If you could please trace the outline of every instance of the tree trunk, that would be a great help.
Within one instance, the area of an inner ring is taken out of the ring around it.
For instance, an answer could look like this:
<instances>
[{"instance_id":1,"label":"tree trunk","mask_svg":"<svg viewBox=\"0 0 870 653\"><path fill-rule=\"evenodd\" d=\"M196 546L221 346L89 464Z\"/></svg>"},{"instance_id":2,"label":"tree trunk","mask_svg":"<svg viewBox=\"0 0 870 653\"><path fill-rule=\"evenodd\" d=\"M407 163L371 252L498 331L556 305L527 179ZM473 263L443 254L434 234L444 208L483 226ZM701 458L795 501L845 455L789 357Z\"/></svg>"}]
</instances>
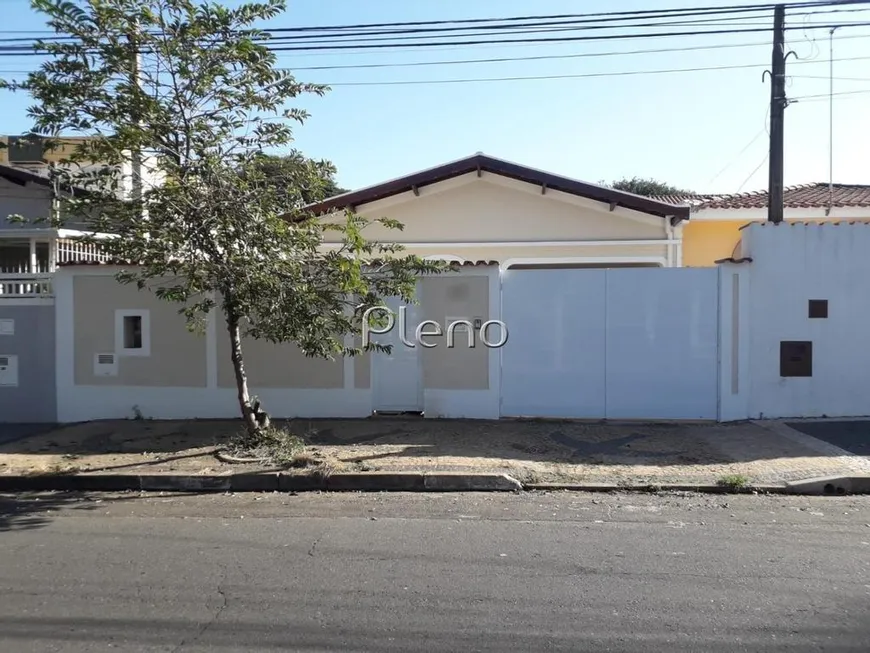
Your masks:
<instances>
[{"instance_id":1,"label":"tree trunk","mask_svg":"<svg viewBox=\"0 0 870 653\"><path fill-rule=\"evenodd\" d=\"M259 427L249 394L246 371L244 365L238 316L227 313L227 324L231 346L231 355L237 388L238 400L245 428L249 436L256 435Z\"/></svg>"}]
</instances>

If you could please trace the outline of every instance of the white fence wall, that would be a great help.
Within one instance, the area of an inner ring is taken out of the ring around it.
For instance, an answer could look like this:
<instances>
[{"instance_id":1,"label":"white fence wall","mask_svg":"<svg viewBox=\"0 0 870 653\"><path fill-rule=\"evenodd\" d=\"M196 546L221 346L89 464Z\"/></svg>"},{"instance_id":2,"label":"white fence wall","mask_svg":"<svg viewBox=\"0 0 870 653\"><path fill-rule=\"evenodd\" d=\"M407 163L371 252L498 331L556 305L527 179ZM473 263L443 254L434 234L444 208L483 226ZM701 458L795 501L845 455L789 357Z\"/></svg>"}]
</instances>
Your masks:
<instances>
[{"instance_id":1,"label":"white fence wall","mask_svg":"<svg viewBox=\"0 0 870 653\"><path fill-rule=\"evenodd\" d=\"M579 269L509 270L502 277L503 317L511 336L502 350L502 416L634 419L716 419L718 415L718 271L714 269L631 268L600 270Z\"/></svg>"},{"instance_id":2,"label":"white fence wall","mask_svg":"<svg viewBox=\"0 0 870 653\"><path fill-rule=\"evenodd\" d=\"M741 338L748 343L749 393L745 400L747 416L755 418L864 416L870 414L870 351L866 336L870 322L870 224L754 224L744 230L743 254L753 260L747 265L749 280L748 322L741 325ZM783 340L812 342L812 377L780 377L780 344ZM828 318L809 318L809 300L827 300Z\"/></svg>"},{"instance_id":3,"label":"white fence wall","mask_svg":"<svg viewBox=\"0 0 870 653\"><path fill-rule=\"evenodd\" d=\"M743 253L750 261L723 264L717 269L670 269L488 270L490 318L505 321L510 335L504 348L490 352L488 390L425 390L426 416L459 417L535 416L540 417L737 420L750 418L870 416L870 349L865 345L870 313L870 224L752 225L744 231ZM217 387L212 373L207 388L191 389L75 386L72 369L72 272L61 272L57 278L57 414L62 421L128 416L132 405L145 406L154 417L235 417L234 391ZM352 373L348 373L344 388L331 391L293 389L263 391L262 398L279 416L366 416L372 411L372 390L354 387ZM798 377L780 375L782 341L812 342L812 375ZM827 318L809 317L809 300L827 300ZM210 368L215 368L215 323L208 334ZM108 274L104 270L78 269L74 274ZM352 372L353 361L346 361L346 371Z\"/></svg>"}]
</instances>

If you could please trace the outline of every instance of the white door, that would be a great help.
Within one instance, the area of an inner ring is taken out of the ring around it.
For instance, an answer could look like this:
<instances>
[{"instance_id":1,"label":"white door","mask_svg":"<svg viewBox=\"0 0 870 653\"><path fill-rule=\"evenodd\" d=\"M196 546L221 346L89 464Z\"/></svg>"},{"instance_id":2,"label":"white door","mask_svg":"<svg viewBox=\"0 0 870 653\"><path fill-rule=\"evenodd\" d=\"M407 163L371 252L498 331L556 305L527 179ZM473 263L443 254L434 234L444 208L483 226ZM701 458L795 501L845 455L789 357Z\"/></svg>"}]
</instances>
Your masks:
<instances>
[{"instance_id":1,"label":"white door","mask_svg":"<svg viewBox=\"0 0 870 653\"><path fill-rule=\"evenodd\" d=\"M404 304L398 299L390 298L384 303L396 314L394 326L388 333L371 335L372 341L380 344L392 346L391 352L387 354L382 352L373 353L372 368L373 408L375 412L423 412L422 373L420 346L414 342L414 335L419 319L419 307ZM398 316L399 308L405 306L405 317L403 325ZM417 346L412 347L402 342L402 327L405 328L405 341Z\"/></svg>"}]
</instances>

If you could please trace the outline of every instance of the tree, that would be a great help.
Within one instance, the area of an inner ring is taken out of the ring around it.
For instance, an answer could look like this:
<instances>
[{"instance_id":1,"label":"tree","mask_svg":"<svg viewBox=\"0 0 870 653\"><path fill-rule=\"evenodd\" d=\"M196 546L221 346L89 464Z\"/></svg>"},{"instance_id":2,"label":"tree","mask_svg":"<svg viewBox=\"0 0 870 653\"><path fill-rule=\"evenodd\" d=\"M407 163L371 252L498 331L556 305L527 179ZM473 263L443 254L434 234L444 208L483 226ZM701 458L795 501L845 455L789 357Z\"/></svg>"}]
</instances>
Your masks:
<instances>
[{"instance_id":1,"label":"tree","mask_svg":"<svg viewBox=\"0 0 870 653\"><path fill-rule=\"evenodd\" d=\"M647 196L661 196L672 195L693 194L692 192L652 179L634 177L619 180L607 185L617 190L628 192L638 195Z\"/></svg>"},{"instance_id":2,"label":"tree","mask_svg":"<svg viewBox=\"0 0 870 653\"><path fill-rule=\"evenodd\" d=\"M334 172L295 153L283 160L262 155L292 142L292 122L303 123L307 112L285 106L303 93L324 94L328 88L296 81L290 72L277 68L275 55L267 48L269 35L254 26L285 11L285 0L247 1L232 9L211 0L34 0L32 5L64 39L47 39L36 45L51 56L22 83L5 83L7 88L29 92L35 101L29 111L36 135L55 136L68 131L96 137L81 144L52 176L66 187L86 189L65 200L65 213L83 217L90 231L115 235L101 242L112 258L131 263L116 276L120 282L133 284L179 306L191 329L202 329L209 311L220 310L229 336L241 415L250 437L262 436L268 417L249 392L242 345L244 334L278 343L295 342L306 355L329 358L360 353L361 349L345 347L345 334L360 333L365 311L391 295L412 302L417 276L442 270L440 266L403 253L395 243L368 241L362 232L371 222L349 212L342 220L325 223L301 212L300 207L327 190ZM133 193L122 193L121 167L132 161ZM322 248L327 231L338 232L338 246ZM95 161L105 163L86 169L75 164ZM389 228L402 228L396 221L377 220ZM367 342L365 349L385 349Z\"/></svg>"},{"instance_id":3,"label":"tree","mask_svg":"<svg viewBox=\"0 0 870 653\"><path fill-rule=\"evenodd\" d=\"M336 169L331 162L324 160L314 160L307 157L297 150L293 150L286 156L264 154L254 159L254 165L268 179L272 179L284 194L287 208L298 209L348 191L339 187L335 179Z\"/></svg>"}]
</instances>

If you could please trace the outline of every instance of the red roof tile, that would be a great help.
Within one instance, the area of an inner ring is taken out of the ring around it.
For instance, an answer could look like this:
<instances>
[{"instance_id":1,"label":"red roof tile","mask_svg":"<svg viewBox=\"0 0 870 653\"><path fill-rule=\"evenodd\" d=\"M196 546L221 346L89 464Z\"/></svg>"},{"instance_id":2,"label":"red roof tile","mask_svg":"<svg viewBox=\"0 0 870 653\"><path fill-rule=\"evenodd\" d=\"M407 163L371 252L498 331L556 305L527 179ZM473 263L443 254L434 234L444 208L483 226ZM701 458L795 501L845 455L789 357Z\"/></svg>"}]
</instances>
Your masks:
<instances>
[{"instance_id":1,"label":"red roof tile","mask_svg":"<svg viewBox=\"0 0 870 653\"><path fill-rule=\"evenodd\" d=\"M691 194L663 196L654 199L676 205L688 204L698 209L731 209L766 208L768 204L768 191L756 191L747 193L727 194ZM825 183L814 183L787 187L784 192L784 207L789 208L812 208L827 207L831 198L829 185ZM846 184L833 184L833 207L870 207L870 185Z\"/></svg>"}]
</instances>

